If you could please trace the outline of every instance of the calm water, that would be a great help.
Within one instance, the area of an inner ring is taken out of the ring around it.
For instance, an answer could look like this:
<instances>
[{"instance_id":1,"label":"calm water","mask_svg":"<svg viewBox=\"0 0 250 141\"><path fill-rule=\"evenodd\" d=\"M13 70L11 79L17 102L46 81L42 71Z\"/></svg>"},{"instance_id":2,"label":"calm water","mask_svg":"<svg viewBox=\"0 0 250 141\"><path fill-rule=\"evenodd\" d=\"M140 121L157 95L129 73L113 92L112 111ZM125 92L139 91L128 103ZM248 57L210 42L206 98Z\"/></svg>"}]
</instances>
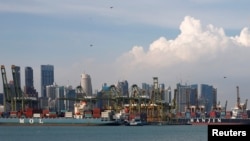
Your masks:
<instances>
[{"instance_id":1,"label":"calm water","mask_svg":"<svg viewBox=\"0 0 250 141\"><path fill-rule=\"evenodd\" d=\"M0 140L3 141L207 141L207 126L191 126L185 125L183 126L179 125L175 126L171 125L172 126L134 126L136 127L130 126L104 126L100 127L96 126L86 126L82 127L78 126L19 126L21 127L15 126L0 126Z\"/></svg>"}]
</instances>

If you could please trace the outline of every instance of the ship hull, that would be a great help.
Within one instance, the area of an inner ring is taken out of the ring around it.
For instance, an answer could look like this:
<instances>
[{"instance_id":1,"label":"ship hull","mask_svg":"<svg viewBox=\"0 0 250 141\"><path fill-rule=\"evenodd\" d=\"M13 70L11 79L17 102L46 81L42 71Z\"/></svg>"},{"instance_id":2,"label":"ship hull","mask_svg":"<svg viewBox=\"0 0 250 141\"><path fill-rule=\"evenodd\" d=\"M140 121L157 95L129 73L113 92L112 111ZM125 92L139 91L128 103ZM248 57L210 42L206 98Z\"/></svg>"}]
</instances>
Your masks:
<instances>
[{"instance_id":1,"label":"ship hull","mask_svg":"<svg viewBox=\"0 0 250 141\"><path fill-rule=\"evenodd\" d=\"M250 125L250 121L249 117L248 119L234 119L218 118L189 118L191 119L185 118L179 118L177 119L173 119L169 121L164 123L164 124L169 125Z\"/></svg>"},{"instance_id":2,"label":"ship hull","mask_svg":"<svg viewBox=\"0 0 250 141\"><path fill-rule=\"evenodd\" d=\"M104 120L100 118L84 118L80 119L70 118L0 118L0 125L16 125L20 126L25 125L23 126L42 125L46 125L65 126L108 126L115 125L119 125L121 124L117 121L109 120Z\"/></svg>"},{"instance_id":3,"label":"ship hull","mask_svg":"<svg viewBox=\"0 0 250 141\"><path fill-rule=\"evenodd\" d=\"M198 119L193 118L195 119L190 119L186 122L188 122L192 125L250 125L250 119L229 119L221 118L223 119L217 118L207 118L203 119L197 118Z\"/></svg>"}]
</instances>

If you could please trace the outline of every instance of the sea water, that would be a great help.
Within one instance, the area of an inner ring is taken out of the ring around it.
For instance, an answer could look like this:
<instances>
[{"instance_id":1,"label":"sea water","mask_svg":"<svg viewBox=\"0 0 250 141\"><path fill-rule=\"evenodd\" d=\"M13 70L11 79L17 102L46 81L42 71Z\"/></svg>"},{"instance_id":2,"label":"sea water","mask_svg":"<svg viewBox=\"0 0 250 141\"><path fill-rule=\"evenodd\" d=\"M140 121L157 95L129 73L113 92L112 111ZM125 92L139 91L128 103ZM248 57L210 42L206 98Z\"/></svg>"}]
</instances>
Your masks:
<instances>
[{"instance_id":1,"label":"sea water","mask_svg":"<svg viewBox=\"0 0 250 141\"><path fill-rule=\"evenodd\" d=\"M176 125L164 126L166 125L162 126L0 126L0 141L207 141L207 126Z\"/></svg>"}]
</instances>

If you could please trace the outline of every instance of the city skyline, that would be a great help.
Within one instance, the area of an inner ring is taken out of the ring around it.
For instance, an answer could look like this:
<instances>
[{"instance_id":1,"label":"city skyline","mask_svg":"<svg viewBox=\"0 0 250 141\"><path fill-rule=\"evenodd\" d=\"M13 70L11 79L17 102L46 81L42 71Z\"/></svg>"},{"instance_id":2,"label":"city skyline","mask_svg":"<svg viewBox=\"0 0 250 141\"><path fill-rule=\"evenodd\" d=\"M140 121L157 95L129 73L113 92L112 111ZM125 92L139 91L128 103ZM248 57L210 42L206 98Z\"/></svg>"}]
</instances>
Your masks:
<instances>
[{"instance_id":1,"label":"city skyline","mask_svg":"<svg viewBox=\"0 0 250 141\"><path fill-rule=\"evenodd\" d=\"M158 83L158 86L160 90L161 88L159 87L163 86L166 88L164 89L166 92L170 90L171 90L170 93L174 94L175 89L178 89L178 86L180 86L188 88L196 87L196 88L198 91L198 99L202 99L203 92L201 92L202 88L202 87L207 86L205 87L210 87L216 90L217 91L217 88L214 88L213 84L196 84L198 83L190 84L186 84L178 83L177 82L176 87L169 88L171 87L165 87L165 84L161 83ZM40 69L41 75L41 83L43 75L45 75L45 79L48 79L50 83L44 86L56 86L61 87L61 86L65 87L72 86L71 84L65 85L57 85L55 80L53 83L52 80L54 80L54 66L52 65L41 65L41 71ZM81 81L80 85L74 86L73 85L73 89L77 89L77 87L81 85L83 91L86 91L86 94L90 96L89 92L92 92L93 89L91 89L92 84L91 81L91 76L85 73L83 73L82 72L80 81ZM159 79L157 78L159 77L153 77L152 81L153 82L148 84L143 82L139 84L135 84L139 87L138 88L146 90L143 86L147 85L152 88L154 87L153 81L155 81L155 78ZM216 99L217 103L225 103L229 100L225 99L224 102L217 98L217 92L216 93ZM18 68L18 72L20 73L20 77L22 75L21 68L22 67L18 66L12 65L16 68ZM29 66L26 66L25 69L25 75L26 77L27 72L26 74L27 69L32 70L32 74L33 72L33 68ZM128 88L128 92L130 92L130 90L134 84L129 84L129 82L127 80L123 80L128 83L129 85ZM105 83L104 81L102 86L101 85L98 91L99 92L104 88L103 86L107 84L106 81ZM40 88L40 93L38 93L38 96L41 97L48 97L43 95L42 95L41 91L43 90L41 89ZM118 83L122 81L120 81L117 83L114 83L106 86L108 86L114 85L118 88ZM27 78L25 77L25 83L26 85L26 80L28 77L29 81L32 81L29 75ZM241 103L245 103L245 99L244 98L242 101L241 99ZM24 84L22 90L26 91L25 90L25 85ZM18 79L19 81L23 81L19 76ZM211 103L212 104L210 100L210 107L212 106ZM12 80L9 80L10 84ZM173 95L169 97L172 97L173 99ZM31 94L35 94L37 93L33 93ZM209 109L207 106L207 110ZM34 89L36 89L35 86ZM128 94L131 95L131 93ZM51 77L53 78L48 78ZM90 89L92 90L87 90ZM172 100L171 98L170 101Z\"/></svg>"},{"instance_id":2,"label":"city skyline","mask_svg":"<svg viewBox=\"0 0 250 141\"><path fill-rule=\"evenodd\" d=\"M145 83L152 84L152 77L159 77L159 82L175 88L177 83L188 84L210 84L218 89L218 99L222 101L227 99L229 109L236 104L236 86L239 86L241 100L249 99L250 69L246 63L250 58L250 20L249 1L220 0L222 1L206 0L171 1L167 0L145 1L140 0L133 2L120 0L100 1L94 0L50 1L46 0L40 1L29 0L25 1L0 1L0 15L1 19L0 28L1 55L0 56L1 64L6 66L8 80L12 79L10 68L13 64L21 67L22 79L21 85L24 86L24 68L29 65L34 71L34 87L40 92L40 64L51 64L55 66L55 80L58 85L69 85L76 86L80 84L80 75L85 72L91 76L93 90L100 88L105 81L109 85L128 79L129 85ZM0 86L0 92L4 91Z\"/></svg>"}]
</instances>

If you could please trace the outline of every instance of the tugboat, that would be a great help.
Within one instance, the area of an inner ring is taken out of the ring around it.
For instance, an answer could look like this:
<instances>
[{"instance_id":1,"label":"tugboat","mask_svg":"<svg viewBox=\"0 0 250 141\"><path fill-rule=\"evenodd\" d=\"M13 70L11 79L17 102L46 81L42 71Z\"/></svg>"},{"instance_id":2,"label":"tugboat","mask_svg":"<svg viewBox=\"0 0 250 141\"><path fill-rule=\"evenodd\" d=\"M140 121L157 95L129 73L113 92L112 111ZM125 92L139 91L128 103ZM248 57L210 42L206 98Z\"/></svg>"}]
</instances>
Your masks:
<instances>
[{"instance_id":1,"label":"tugboat","mask_svg":"<svg viewBox=\"0 0 250 141\"><path fill-rule=\"evenodd\" d=\"M129 121L128 125L131 126L143 126L143 124L140 118L136 118L132 119L131 121Z\"/></svg>"}]
</instances>

